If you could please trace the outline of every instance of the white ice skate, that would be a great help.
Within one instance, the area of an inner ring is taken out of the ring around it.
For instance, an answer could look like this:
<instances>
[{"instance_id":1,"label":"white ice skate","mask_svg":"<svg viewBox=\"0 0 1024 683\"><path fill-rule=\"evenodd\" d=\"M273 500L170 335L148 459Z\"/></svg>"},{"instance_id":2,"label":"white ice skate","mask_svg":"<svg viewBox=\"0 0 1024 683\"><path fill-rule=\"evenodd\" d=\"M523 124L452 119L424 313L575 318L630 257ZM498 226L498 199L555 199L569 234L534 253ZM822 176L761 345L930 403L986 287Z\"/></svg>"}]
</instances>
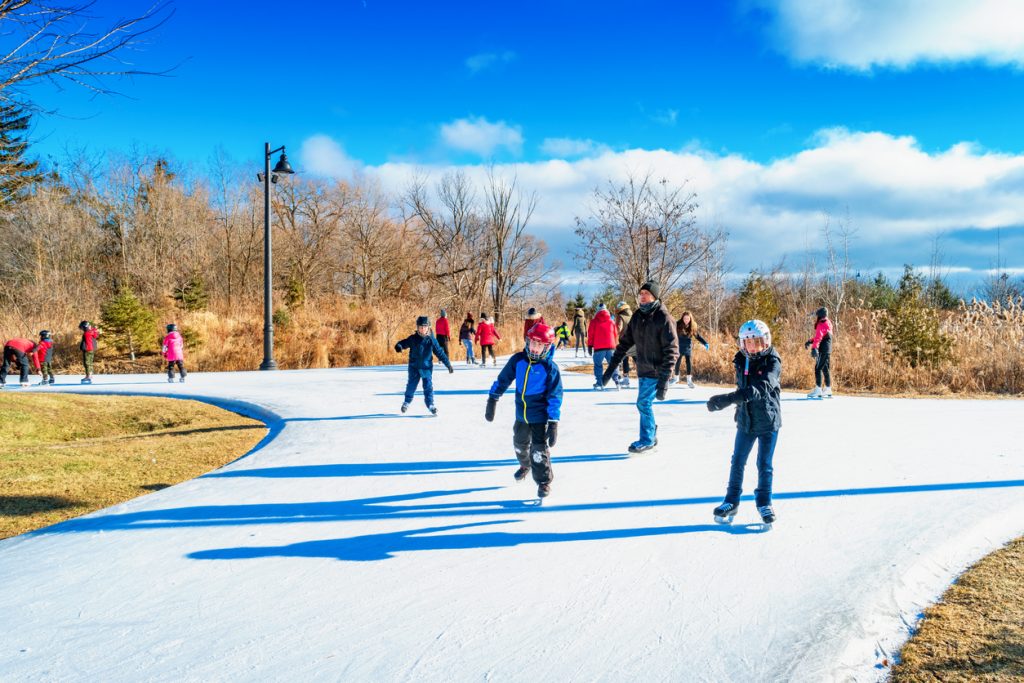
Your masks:
<instances>
[{"instance_id":1,"label":"white ice skate","mask_svg":"<svg viewBox=\"0 0 1024 683\"><path fill-rule=\"evenodd\" d=\"M811 392L807 394L807 398L812 399L822 398L822 392L821 387L816 386Z\"/></svg>"},{"instance_id":2,"label":"white ice skate","mask_svg":"<svg viewBox=\"0 0 1024 683\"><path fill-rule=\"evenodd\" d=\"M822 398L832 398L833 396L832 391L830 386L825 386L821 394Z\"/></svg>"},{"instance_id":3,"label":"white ice skate","mask_svg":"<svg viewBox=\"0 0 1024 683\"><path fill-rule=\"evenodd\" d=\"M687 387L691 389L695 388L695 386L691 375L687 375L686 378Z\"/></svg>"}]
</instances>

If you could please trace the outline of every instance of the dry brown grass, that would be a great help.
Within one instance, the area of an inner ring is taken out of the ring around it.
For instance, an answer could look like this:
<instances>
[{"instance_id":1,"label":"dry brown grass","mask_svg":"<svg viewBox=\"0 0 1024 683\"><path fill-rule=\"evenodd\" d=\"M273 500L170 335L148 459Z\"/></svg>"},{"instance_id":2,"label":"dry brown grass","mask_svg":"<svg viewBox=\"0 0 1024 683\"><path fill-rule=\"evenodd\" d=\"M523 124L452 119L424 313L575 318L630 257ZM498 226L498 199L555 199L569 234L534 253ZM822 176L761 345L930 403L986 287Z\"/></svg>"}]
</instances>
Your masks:
<instances>
[{"instance_id":1,"label":"dry brown grass","mask_svg":"<svg viewBox=\"0 0 1024 683\"><path fill-rule=\"evenodd\" d=\"M878 328L880 311L848 310L837 331L832 360L833 387L838 393L945 396L988 395L1018 396L1024 393L1024 301L1019 299L995 305L976 303L962 305L960 309L943 314L942 331L949 336L953 359L937 366L913 368L892 355ZM415 316L435 312L428 307L398 301L382 301L371 307L350 299L314 301L291 313L288 324L275 327L275 356L282 369L319 368L392 364L404 360L392 348L396 340L413 333ZM222 371L257 369L262 359L262 320L258 313L219 315L212 312L168 313L159 315L160 322L175 320L196 341L187 348L186 365L191 370ZM809 389L813 384L813 362L802 343L812 333L808 319L774 324L776 343L785 365L782 385L789 389ZM710 352L695 344L693 356L695 378L704 383L728 385L734 381L731 363L736 347L733 339L724 334L703 333L712 343ZM132 363L103 343L97 358L97 372L157 372L163 364L158 354L148 353ZM76 332L58 333L57 372L81 373ZM503 337L496 350L502 355L521 348L521 321L512 318L498 327ZM462 346L454 339L450 345L454 362L464 360ZM451 321L454 335L463 315L452 308ZM561 321L560 313L541 310L550 321Z\"/></svg>"},{"instance_id":2,"label":"dry brown grass","mask_svg":"<svg viewBox=\"0 0 1024 683\"><path fill-rule=\"evenodd\" d=\"M228 463L250 450L268 431L262 423L206 404L165 398L21 394L0 396L0 445L0 538L9 537L100 509L195 477Z\"/></svg>"},{"instance_id":3,"label":"dry brown grass","mask_svg":"<svg viewBox=\"0 0 1024 683\"><path fill-rule=\"evenodd\" d=\"M1024 538L1019 538L998 551L984 558L965 572L947 591L940 602L926 610L918 631L902 649L899 663L892 669L891 680L896 683L915 683L959 681L1024 681Z\"/></svg>"}]
</instances>

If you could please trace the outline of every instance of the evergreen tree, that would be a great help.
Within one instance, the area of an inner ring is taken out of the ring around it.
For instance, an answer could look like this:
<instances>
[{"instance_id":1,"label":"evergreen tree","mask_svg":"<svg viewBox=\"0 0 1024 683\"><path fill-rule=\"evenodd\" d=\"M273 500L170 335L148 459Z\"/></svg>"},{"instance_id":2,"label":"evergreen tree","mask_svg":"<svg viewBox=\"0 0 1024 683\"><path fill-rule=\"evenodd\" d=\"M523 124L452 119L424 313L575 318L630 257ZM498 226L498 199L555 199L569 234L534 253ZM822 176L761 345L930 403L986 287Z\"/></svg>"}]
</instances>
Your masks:
<instances>
[{"instance_id":1,"label":"evergreen tree","mask_svg":"<svg viewBox=\"0 0 1024 683\"><path fill-rule=\"evenodd\" d=\"M912 266L906 265L897 290L895 299L879 321L879 328L895 356L904 359L913 368L923 365L933 365L951 357L949 339L939 330L939 320L936 310L927 305L924 279L913 270Z\"/></svg>"},{"instance_id":2,"label":"evergreen tree","mask_svg":"<svg viewBox=\"0 0 1024 683\"><path fill-rule=\"evenodd\" d=\"M871 283L866 301L868 307L875 310L882 310L887 309L895 303L896 297L896 290L883 274L879 272Z\"/></svg>"},{"instance_id":3,"label":"evergreen tree","mask_svg":"<svg viewBox=\"0 0 1024 683\"><path fill-rule=\"evenodd\" d=\"M586 308L586 301L582 292L577 292L576 297L566 305L565 311L567 319L571 321L575 315L577 308Z\"/></svg>"},{"instance_id":4,"label":"evergreen tree","mask_svg":"<svg viewBox=\"0 0 1024 683\"><path fill-rule=\"evenodd\" d=\"M129 287L122 287L116 294L101 306L101 320L105 335L116 349L122 352L128 352L131 360L135 360L136 351L146 350L154 345L157 335L155 323L156 317L154 313L143 305Z\"/></svg>"},{"instance_id":5,"label":"evergreen tree","mask_svg":"<svg viewBox=\"0 0 1024 683\"><path fill-rule=\"evenodd\" d=\"M772 327L779 317L780 307L774 291L769 282L760 274L752 270L748 277L743 284L738 295L738 306L733 323L733 329L737 330L742 323L748 320L757 319L762 320Z\"/></svg>"},{"instance_id":6,"label":"evergreen tree","mask_svg":"<svg viewBox=\"0 0 1024 683\"><path fill-rule=\"evenodd\" d=\"M15 104L0 104L0 207L6 206L19 200L33 184L40 182L42 177L38 170L38 162L26 160L25 155L28 145L24 135L30 124L30 115Z\"/></svg>"},{"instance_id":7,"label":"evergreen tree","mask_svg":"<svg viewBox=\"0 0 1024 683\"><path fill-rule=\"evenodd\" d=\"M209 297L204 280L200 275L194 274L183 284L175 288L173 296L181 309L188 311L198 311L203 310L208 306Z\"/></svg>"}]
</instances>

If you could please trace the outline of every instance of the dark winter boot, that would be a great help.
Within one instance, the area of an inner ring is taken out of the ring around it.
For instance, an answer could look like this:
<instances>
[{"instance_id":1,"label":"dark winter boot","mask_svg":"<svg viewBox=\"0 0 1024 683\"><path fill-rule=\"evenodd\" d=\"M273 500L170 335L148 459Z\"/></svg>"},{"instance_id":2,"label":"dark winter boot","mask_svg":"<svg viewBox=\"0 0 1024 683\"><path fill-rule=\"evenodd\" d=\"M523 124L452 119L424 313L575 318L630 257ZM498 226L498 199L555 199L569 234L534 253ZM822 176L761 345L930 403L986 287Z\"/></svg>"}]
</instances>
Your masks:
<instances>
[{"instance_id":1,"label":"dark winter boot","mask_svg":"<svg viewBox=\"0 0 1024 683\"><path fill-rule=\"evenodd\" d=\"M402 413L406 413L408 409L409 405L409 403L404 403L401 405L401 409L400 409Z\"/></svg>"},{"instance_id":2,"label":"dark winter boot","mask_svg":"<svg viewBox=\"0 0 1024 683\"><path fill-rule=\"evenodd\" d=\"M531 471L529 467L520 466L514 474L514 479L517 481L523 481L530 472Z\"/></svg>"},{"instance_id":3,"label":"dark winter boot","mask_svg":"<svg viewBox=\"0 0 1024 683\"><path fill-rule=\"evenodd\" d=\"M546 483L543 483L538 486L538 490L537 494L539 498L543 498L547 497L550 493L550 484Z\"/></svg>"}]
</instances>

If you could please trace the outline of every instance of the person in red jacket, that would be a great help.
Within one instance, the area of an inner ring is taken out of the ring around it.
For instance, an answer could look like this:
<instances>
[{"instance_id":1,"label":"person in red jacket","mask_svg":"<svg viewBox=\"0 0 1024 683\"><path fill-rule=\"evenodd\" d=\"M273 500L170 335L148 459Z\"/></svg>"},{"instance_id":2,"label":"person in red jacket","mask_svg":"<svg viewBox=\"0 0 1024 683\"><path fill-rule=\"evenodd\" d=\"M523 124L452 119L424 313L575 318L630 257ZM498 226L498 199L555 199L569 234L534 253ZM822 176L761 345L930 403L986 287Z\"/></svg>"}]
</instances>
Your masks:
<instances>
[{"instance_id":1,"label":"person in red jacket","mask_svg":"<svg viewBox=\"0 0 1024 683\"><path fill-rule=\"evenodd\" d=\"M527 334L532 327L537 324L546 324L546 323L543 317L536 309L531 307L528 310L524 318L524 326L523 335L524 343L527 343Z\"/></svg>"},{"instance_id":2,"label":"person in red jacket","mask_svg":"<svg viewBox=\"0 0 1024 683\"><path fill-rule=\"evenodd\" d=\"M42 377L40 385L53 385L55 382L55 377L52 368L53 344L51 334L47 329L40 331L40 340L36 345L32 357L34 368L40 371Z\"/></svg>"},{"instance_id":3,"label":"person in red jacket","mask_svg":"<svg viewBox=\"0 0 1024 683\"><path fill-rule=\"evenodd\" d=\"M595 378L594 390L603 390L602 376L604 371L604 364L610 361L614 350L618 343L618 327L602 302L587 331L587 346L593 356L593 370ZM612 377L616 390L619 390L620 376L617 368Z\"/></svg>"},{"instance_id":4,"label":"person in red jacket","mask_svg":"<svg viewBox=\"0 0 1024 683\"><path fill-rule=\"evenodd\" d=\"M91 384L92 380L93 362L98 343L97 339L100 333L100 329L94 326L88 321L82 320L79 325L79 328L82 332L82 338L80 344L80 349L82 353L83 364L85 371L85 376L80 382L84 384Z\"/></svg>"},{"instance_id":5,"label":"person in red jacket","mask_svg":"<svg viewBox=\"0 0 1024 683\"><path fill-rule=\"evenodd\" d=\"M481 365L485 367L488 351L492 359L493 366L496 367L496 358L493 346L497 340L501 338L494 325L493 319L488 317L486 313L481 313L481 319L477 325L477 337L481 347Z\"/></svg>"},{"instance_id":6,"label":"person in red jacket","mask_svg":"<svg viewBox=\"0 0 1024 683\"><path fill-rule=\"evenodd\" d=\"M448 343L451 335L450 328L445 309L440 309L440 316L437 320L435 326L435 337L439 345L445 353L445 356L450 358L450 355Z\"/></svg>"},{"instance_id":7,"label":"person in red jacket","mask_svg":"<svg viewBox=\"0 0 1024 683\"><path fill-rule=\"evenodd\" d=\"M10 365L15 364L20 374L20 383L22 387L29 387L29 360L35 349L35 345L31 340L23 338L13 338L5 343L3 350L3 360L0 366L0 387L5 386Z\"/></svg>"}]
</instances>

